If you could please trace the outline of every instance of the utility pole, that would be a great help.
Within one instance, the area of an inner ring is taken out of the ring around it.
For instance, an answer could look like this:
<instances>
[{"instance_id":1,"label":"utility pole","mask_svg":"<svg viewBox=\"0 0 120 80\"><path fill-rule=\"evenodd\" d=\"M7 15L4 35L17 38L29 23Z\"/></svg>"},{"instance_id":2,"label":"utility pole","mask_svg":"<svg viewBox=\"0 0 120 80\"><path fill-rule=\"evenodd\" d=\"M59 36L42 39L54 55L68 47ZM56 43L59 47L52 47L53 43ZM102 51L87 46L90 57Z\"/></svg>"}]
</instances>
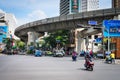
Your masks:
<instances>
[{"instance_id":1,"label":"utility pole","mask_svg":"<svg viewBox=\"0 0 120 80\"><path fill-rule=\"evenodd\" d=\"M107 30L108 32L108 52L110 52L110 37L109 30Z\"/></svg>"}]
</instances>

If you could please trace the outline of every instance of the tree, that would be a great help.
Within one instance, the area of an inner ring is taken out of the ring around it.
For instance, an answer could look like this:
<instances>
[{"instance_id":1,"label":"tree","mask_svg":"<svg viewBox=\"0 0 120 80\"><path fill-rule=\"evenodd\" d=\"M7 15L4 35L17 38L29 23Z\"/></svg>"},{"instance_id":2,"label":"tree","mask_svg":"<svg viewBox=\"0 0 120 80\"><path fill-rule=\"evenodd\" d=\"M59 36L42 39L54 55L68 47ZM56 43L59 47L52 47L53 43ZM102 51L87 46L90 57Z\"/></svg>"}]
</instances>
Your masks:
<instances>
[{"instance_id":1,"label":"tree","mask_svg":"<svg viewBox=\"0 0 120 80\"><path fill-rule=\"evenodd\" d=\"M20 49L25 49L25 43L19 40L15 40L15 45Z\"/></svg>"},{"instance_id":2,"label":"tree","mask_svg":"<svg viewBox=\"0 0 120 80\"><path fill-rule=\"evenodd\" d=\"M69 43L69 35L70 31L68 30L59 30L51 33L49 33L49 36L42 39L46 40L45 41L45 44L44 45L48 47L48 46L51 47L49 46L53 47L56 47L56 43L57 45L59 43L61 46L65 46L64 45ZM59 41L60 42L58 42L58 41Z\"/></svg>"},{"instance_id":3,"label":"tree","mask_svg":"<svg viewBox=\"0 0 120 80\"><path fill-rule=\"evenodd\" d=\"M12 44L14 39L8 38L4 38L3 41L4 44L6 44L6 48L7 50L11 50L12 48Z\"/></svg>"}]
</instances>

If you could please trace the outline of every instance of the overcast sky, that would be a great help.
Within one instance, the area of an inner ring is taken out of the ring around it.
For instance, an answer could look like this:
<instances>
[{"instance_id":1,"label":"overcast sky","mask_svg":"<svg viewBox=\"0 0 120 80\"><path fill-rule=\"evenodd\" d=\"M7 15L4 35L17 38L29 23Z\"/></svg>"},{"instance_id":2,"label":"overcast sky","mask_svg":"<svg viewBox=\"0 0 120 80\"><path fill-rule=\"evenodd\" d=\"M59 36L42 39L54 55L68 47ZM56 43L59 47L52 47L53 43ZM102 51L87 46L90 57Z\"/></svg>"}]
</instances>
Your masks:
<instances>
[{"instance_id":1,"label":"overcast sky","mask_svg":"<svg viewBox=\"0 0 120 80\"><path fill-rule=\"evenodd\" d=\"M59 16L59 6L60 0L0 0L0 11L3 11L7 13L11 13L15 16L17 21L17 25L21 25L27 23L25 22L29 22L42 19L52 17ZM111 0L99 0L99 8L101 9L106 8L110 8L111 6Z\"/></svg>"}]
</instances>

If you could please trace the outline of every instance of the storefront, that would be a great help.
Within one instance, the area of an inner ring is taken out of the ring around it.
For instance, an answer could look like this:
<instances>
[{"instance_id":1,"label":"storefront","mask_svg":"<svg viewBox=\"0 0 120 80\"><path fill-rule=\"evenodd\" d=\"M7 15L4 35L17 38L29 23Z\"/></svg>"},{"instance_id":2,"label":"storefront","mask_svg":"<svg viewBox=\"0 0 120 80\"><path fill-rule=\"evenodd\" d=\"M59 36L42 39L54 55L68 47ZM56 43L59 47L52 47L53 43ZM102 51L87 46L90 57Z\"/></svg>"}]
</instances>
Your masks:
<instances>
[{"instance_id":1,"label":"storefront","mask_svg":"<svg viewBox=\"0 0 120 80\"><path fill-rule=\"evenodd\" d=\"M115 56L116 58L120 58L120 37L116 38L111 38L111 44L112 42L111 46L113 47L110 47L114 49L115 46L115 48L114 53L115 51Z\"/></svg>"},{"instance_id":2,"label":"storefront","mask_svg":"<svg viewBox=\"0 0 120 80\"><path fill-rule=\"evenodd\" d=\"M103 36L109 39L107 41L106 43L109 45L106 45L108 49L108 51L114 51L115 55L116 58L120 58L120 20L104 20L103 23L103 27L104 25L103 30Z\"/></svg>"}]
</instances>

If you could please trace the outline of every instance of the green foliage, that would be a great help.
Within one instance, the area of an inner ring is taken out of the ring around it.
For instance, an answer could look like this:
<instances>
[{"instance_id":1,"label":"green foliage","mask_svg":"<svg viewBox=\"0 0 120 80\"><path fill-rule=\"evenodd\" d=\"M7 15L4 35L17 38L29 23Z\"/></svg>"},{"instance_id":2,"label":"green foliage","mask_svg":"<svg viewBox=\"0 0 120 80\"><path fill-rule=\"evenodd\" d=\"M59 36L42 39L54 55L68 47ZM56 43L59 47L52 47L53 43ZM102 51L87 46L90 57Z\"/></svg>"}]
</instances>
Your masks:
<instances>
[{"instance_id":1,"label":"green foliage","mask_svg":"<svg viewBox=\"0 0 120 80\"><path fill-rule=\"evenodd\" d=\"M3 43L7 44L6 45L6 48L7 50L19 48L20 49L25 49L25 43L19 40L15 40L12 38L13 39L9 38L5 38L4 40L3 38ZM15 45L14 46L12 45L14 41Z\"/></svg>"},{"instance_id":2,"label":"green foliage","mask_svg":"<svg viewBox=\"0 0 120 80\"><path fill-rule=\"evenodd\" d=\"M27 54L33 54L35 52L32 50L27 50Z\"/></svg>"},{"instance_id":3,"label":"green foliage","mask_svg":"<svg viewBox=\"0 0 120 80\"><path fill-rule=\"evenodd\" d=\"M16 39L15 44L19 49L25 49L25 43L19 40L17 40Z\"/></svg>"},{"instance_id":4,"label":"green foliage","mask_svg":"<svg viewBox=\"0 0 120 80\"><path fill-rule=\"evenodd\" d=\"M9 50L13 47L12 46L13 39L8 38L4 38L3 41L3 43L7 44L6 45L6 49Z\"/></svg>"},{"instance_id":5,"label":"green foliage","mask_svg":"<svg viewBox=\"0 0 120 80\"><path fill-rule=\"evenodd\" d=\"M59 30L51 33L49 33L49 36L44 38L45 43L42 45L45 47L51 47L49 46L53 47L56 47L57 41L57 40L61 41L58 43L63 46L64 46L64 45L69 43L69 35L70 31L68 30Z\"/></svg>"}]
</instances>

